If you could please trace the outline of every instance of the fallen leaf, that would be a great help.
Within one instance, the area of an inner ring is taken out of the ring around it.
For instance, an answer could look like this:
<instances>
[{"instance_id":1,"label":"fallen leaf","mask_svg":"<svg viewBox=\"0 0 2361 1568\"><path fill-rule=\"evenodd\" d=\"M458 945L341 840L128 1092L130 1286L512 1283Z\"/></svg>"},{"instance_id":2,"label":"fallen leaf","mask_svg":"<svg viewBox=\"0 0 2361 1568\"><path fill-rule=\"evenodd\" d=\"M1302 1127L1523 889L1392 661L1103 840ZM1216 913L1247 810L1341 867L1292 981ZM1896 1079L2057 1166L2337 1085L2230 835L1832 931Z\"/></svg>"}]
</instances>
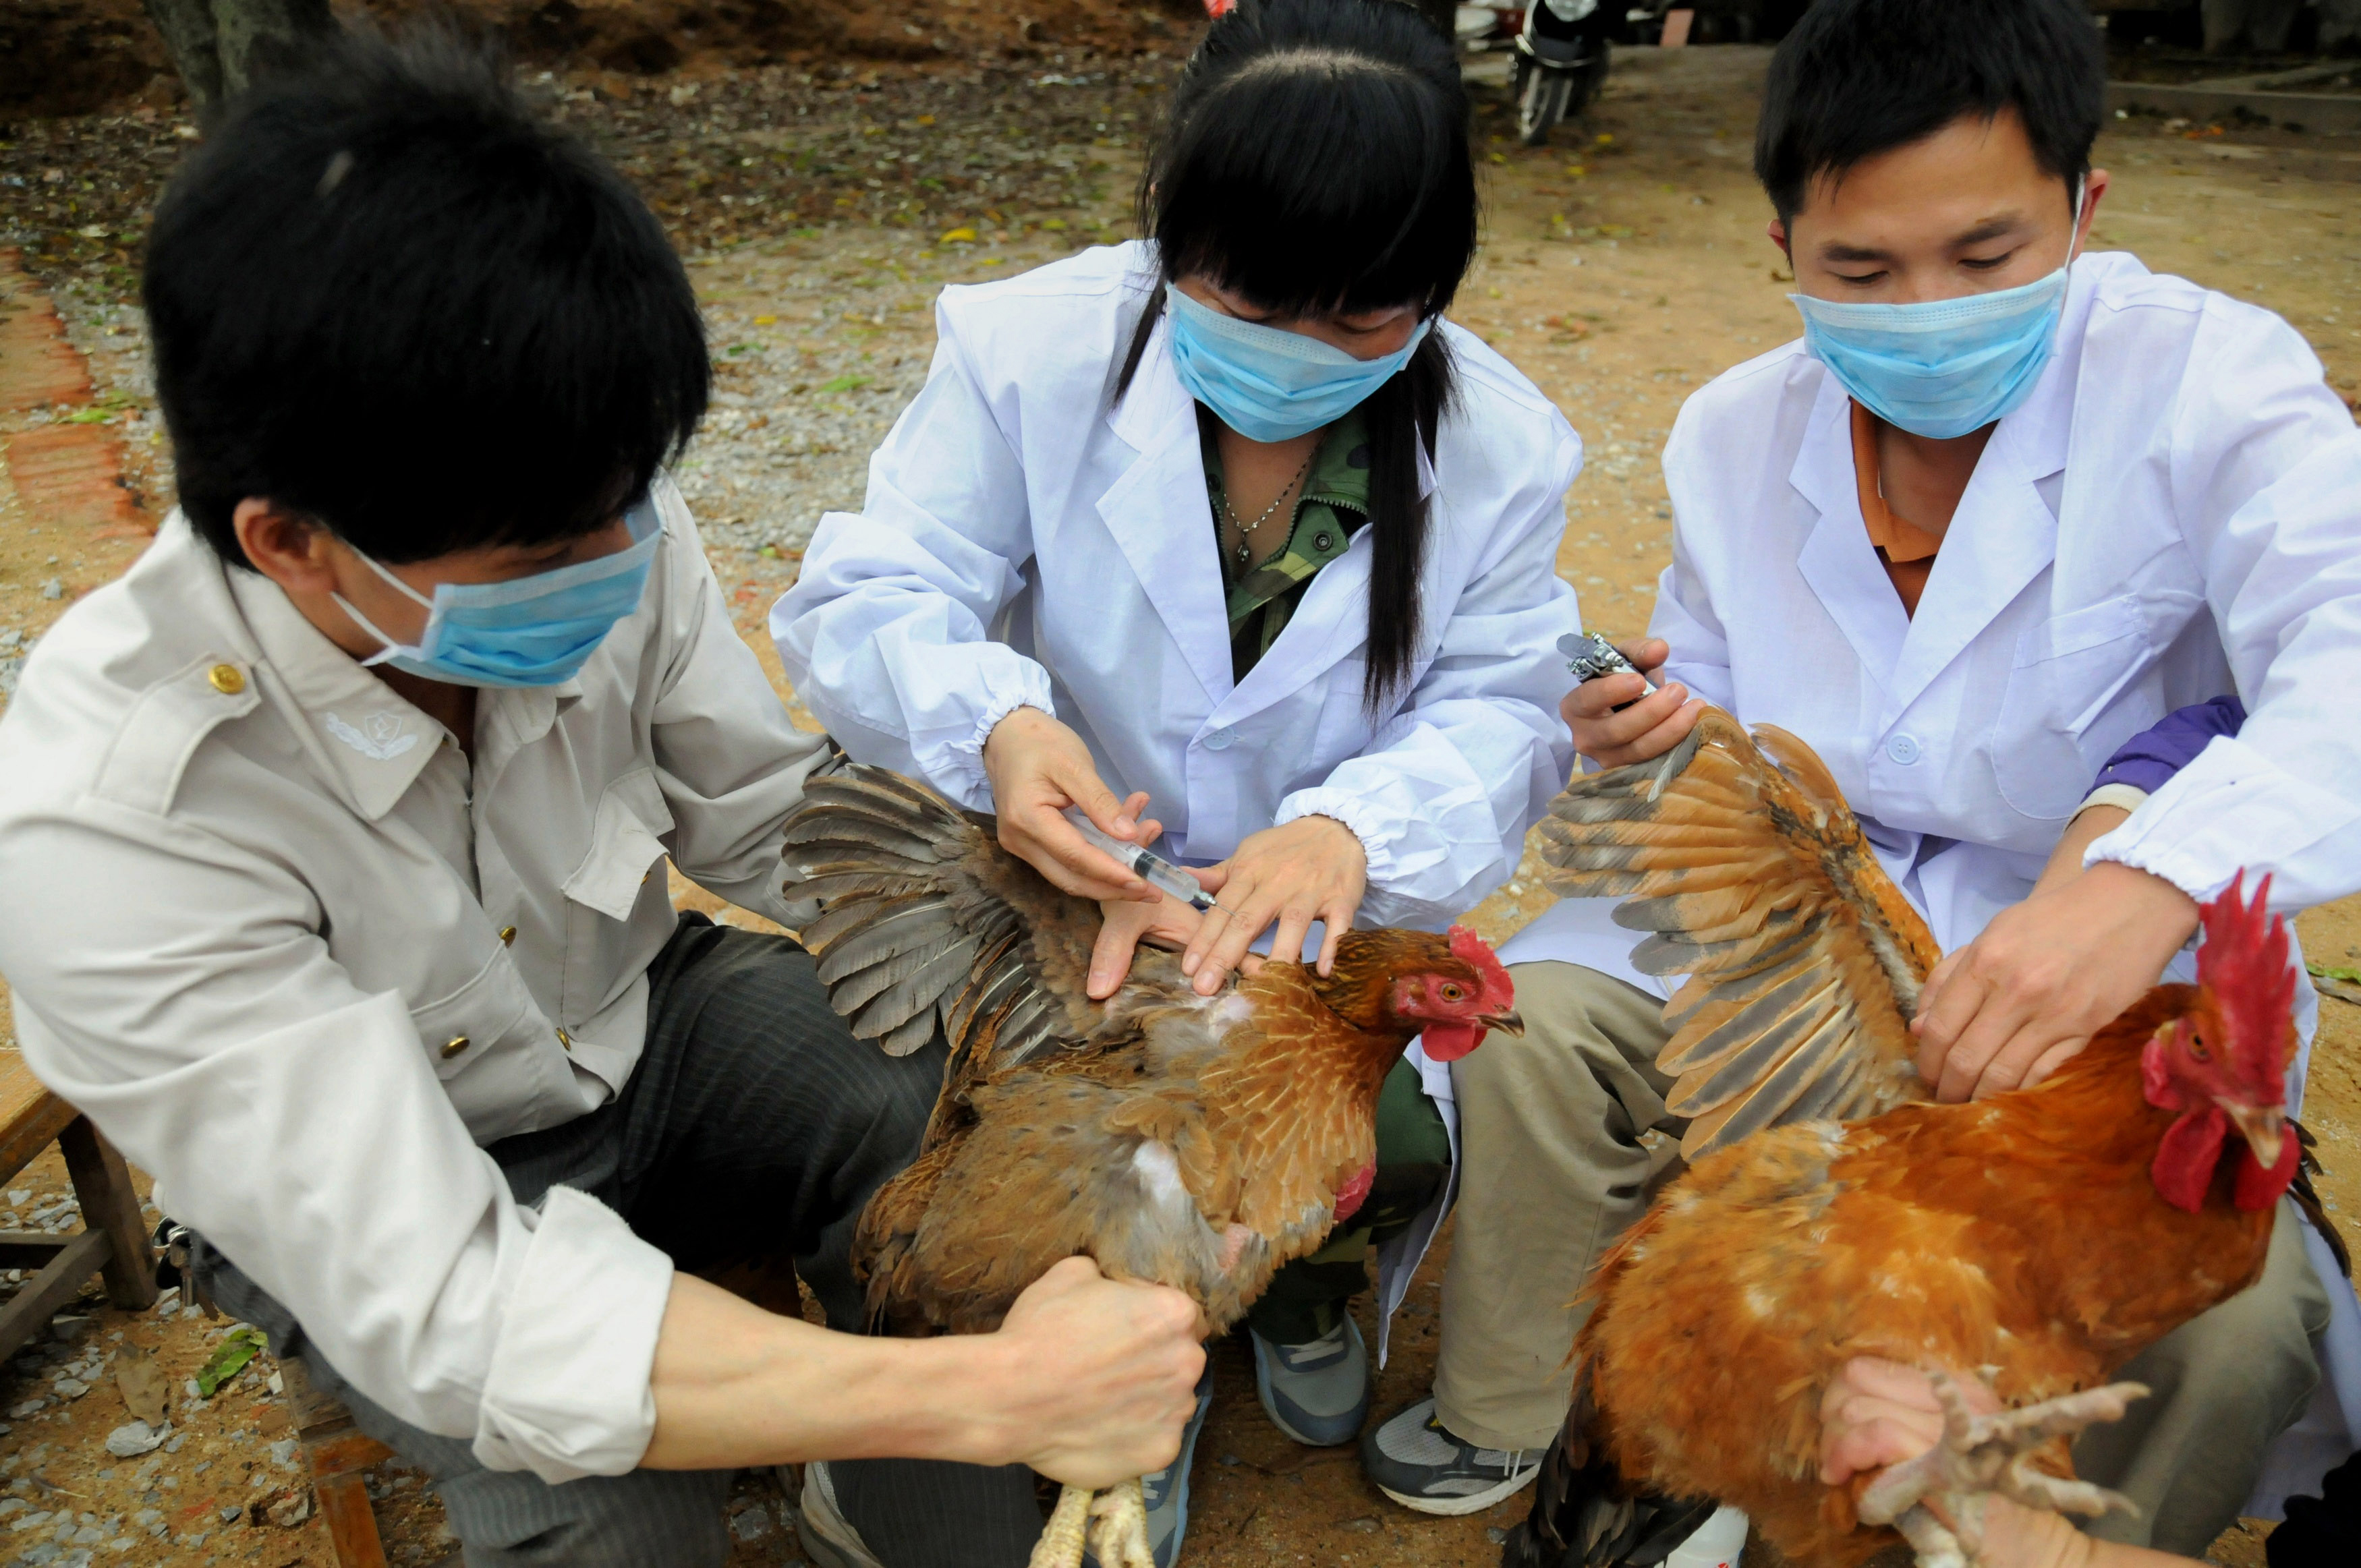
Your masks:
<instances>
[{"instance_id":1,"label":"fallen leaf","mask_svg":"<svg viewBox=\"0 0 2361 1568\"><path fill-rule=\"evenodd\" d=\"M2361 970L2347 968L2334 968L2308 961L2306 968L2313 978L2315 987L2321 993L2349 1003L2361 1005Z\"/></svg>"},{"instance_id":2,"label":"fallen leaf","mask_svg":"<svg viewBox=\"0 0 2361 1568\"><path fill-rule=\"evenodd\" d=\"M210 1398L219 1387L243 1370L264 1347L263 1338L258 1332L247 1330L230 1333L194 1377L201 1397Z\"/></svg>"},{"instance_id":3,"label":"fallen leaf","mask_svg":"<svg viewBox=\"0 0 2361 1568\"><path fill-rule=\"evenodd\" d=\"M961 226L944 232L939 237L939 244L962 243L973 243L978 237L978 232L972 226Z\"/></svg>"},{"instance_id":4,"label":"fallen leaf","mask_svg":"<svg viewBox=\"0 0 2361 1568\"><path fill-rule=\"evenodd\" d=\"M137 1419L153 1427L161 1425L168 1405L169 1383L146 1349L128 1341L118 1349L115 1364L115 1380L128 1412Z\"/></svg>"}]
</instances>

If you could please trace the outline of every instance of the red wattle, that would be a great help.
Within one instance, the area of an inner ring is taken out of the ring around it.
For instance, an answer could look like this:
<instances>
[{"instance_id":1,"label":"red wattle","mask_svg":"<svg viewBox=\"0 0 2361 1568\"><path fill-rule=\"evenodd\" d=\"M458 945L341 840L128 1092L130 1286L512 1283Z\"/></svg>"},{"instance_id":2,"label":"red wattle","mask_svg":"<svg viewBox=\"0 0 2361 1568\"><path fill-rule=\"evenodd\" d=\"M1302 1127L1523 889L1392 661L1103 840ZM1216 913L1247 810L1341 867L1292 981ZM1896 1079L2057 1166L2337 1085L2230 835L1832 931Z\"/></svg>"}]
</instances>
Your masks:
<instances>
[{"instance_id":1,"label":"red wattle","mask_svg":"<svg viewBox=\"0 0 2361 1568\"><path fill-rule=\"evenodd\" d=\"M1336 1195L1334 1211L1334 1223L1340 1224L1353 1216L1364 1203L1372 1190L1376 1168L1373 1159L1340 1188Z\"/></svg>"},{"instance_id":2,"label":"red wattle","mask_svg":"<svg viewBox=\"0 0 2361 1568\"><path fill-rule=\"evenodd\" d=\"M2151 1166L2153 1186L2167 1201L2192 1214L2200 1210L2213 1177L2228 1128L2228 1118L2218 1107L2210 1106L2183 1114L2168 1129Z\"/></svg>"},{"instance_id":3,"label":"red wattle","mask_svg":"<svg viewBox=\"0 0 2361 1568\"><path fill-rule=\"evenodd\" d=\"M1447 1063L1466 1056L1482 1042L1486 1030L1478 1026L1443 1024L1428 1025L1420 1037L1420 1043L1426 1055L1434 1061Z\"/></svg>"},{"instance_id":4,"label":"red wattle","mask_svg":"<svg viewBox=\"0 0 2361 1568\"><path fill-rule=\"evenodd\" d=\"M2292 1129L2284 1133L2279 1157L2274 1166L2267 1170L2256 1160L2250 1147L2240 1146L2233 1194L2235 1206L2242 1211L2254 1212L2273 1206L2293 1179L2301 1157L2301 1145Z\"/></svg>"}]
</instances>

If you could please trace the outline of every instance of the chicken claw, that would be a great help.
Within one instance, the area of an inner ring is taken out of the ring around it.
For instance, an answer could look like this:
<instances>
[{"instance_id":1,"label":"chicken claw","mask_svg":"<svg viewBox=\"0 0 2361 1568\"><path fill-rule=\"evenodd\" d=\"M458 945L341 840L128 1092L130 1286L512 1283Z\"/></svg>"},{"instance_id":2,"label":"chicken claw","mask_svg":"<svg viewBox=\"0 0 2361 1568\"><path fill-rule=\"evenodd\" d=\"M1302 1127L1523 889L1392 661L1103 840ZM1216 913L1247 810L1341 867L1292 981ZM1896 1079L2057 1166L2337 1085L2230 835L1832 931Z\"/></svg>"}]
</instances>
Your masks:
<instances>
[{"instance_id":1,"label":"chicken claw","mask_svg":"<svg viewBox=\"0 0 2361 1568\"><path fill-rule=\"evenodd\" d=\"M1092 1504L1091 1548L1101 1568L1156 1568L1150 1546L1142 1481L1136 1476L1100 1495Z\"/></svg>"},{"instance_id":2,"label":"chicken claw","mask_svg":"<svg viewBox=\"0 0 2361 1568\"><path fill-rule=\"evenodd\" d=\"M1069 1485L1062 1487L1054 1510L1028 1560L1028 1568L1082 1568L1085 1531L1093 1497L1092 1491Z\"/></svg>"},{"instance_id":3,"label":"chicken claw","mask_svg":"<svg viewBox=\"0 0 2361 1568\"><path fill-rule=\"evenodd\" d=\"M2150 1392L2142 1385L2124 1382L1982 1416L1971 1410L1952 1376L1938 1368L1927 1373L1945 1413L1945 1433L1936 1445L1916 1459L1889 1466L1863 1489L1857 1501L1857 1516L1864 1525L1893 1525L1913 1544L1920 1568L1970 1568L1980 1561L1985 1497L1995 1494L2031 1508L2095 1517L2112 1511L2137 1513L2136 1506L2119 1494L2090 1484L2049 1475L2029 1465L2030 1453L2055 1438L2078 1432L2094 1422L2119 1420L2131 1401Z\"/></svg>"}]
</instances>

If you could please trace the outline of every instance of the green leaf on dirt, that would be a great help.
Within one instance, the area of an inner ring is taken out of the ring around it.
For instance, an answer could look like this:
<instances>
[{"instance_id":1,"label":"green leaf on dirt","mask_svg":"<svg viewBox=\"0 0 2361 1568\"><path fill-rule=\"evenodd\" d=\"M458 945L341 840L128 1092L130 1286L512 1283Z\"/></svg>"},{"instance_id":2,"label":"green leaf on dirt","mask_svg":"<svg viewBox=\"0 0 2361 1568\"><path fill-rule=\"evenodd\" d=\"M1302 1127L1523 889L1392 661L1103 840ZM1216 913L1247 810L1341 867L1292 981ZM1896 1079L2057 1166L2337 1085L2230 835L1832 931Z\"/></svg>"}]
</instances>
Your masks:
<instances>
[{"instance_id":1,"label":"green leaf on dirt","mask_svg":"<svg viewBox=\"0 0 2361 1568\"><path fill-rule=\"evenodd\" d=\"M227 1335L195 1377L201 1396L209 1398L225 1384L245 1368L264 1347L264 1337L258 1330L241 1330Z\"/></svg>"},{"instance_id":2,"label":"green leaf on dirt","mask_svg":"<svg viewBox=\"0 0 2361 1568\"><path fill-rule=\"evenodd\" d=\"M100 407L87 407L65 416L59 422L67 424L82 425L108 422L112 411Z\"/></svg>"},{"instance_id":3,"label":"green leaf on dirt","mask_svg":"<svg viewBox=\"0 0 2361 1568\"><path fill-rule=\"evenodd\" d=\"M856 390L867 385L869 378L856 375L843 375L822 383L815 390L824 393L834 393Z\"/></svg>"},{"instance_id":4,"label":"green leaf on dirt","mask_svg":"<svg viewBox=\"0 0 2361 1568\"><path fill-rule=\"evenodd\" d=\"M2361 1004L2361 968L2334 968L2315 962L2307 962L2306 968L2317 983L2317 989L2325 995L2351 1003Z\"/></svg>"}]
</instances>

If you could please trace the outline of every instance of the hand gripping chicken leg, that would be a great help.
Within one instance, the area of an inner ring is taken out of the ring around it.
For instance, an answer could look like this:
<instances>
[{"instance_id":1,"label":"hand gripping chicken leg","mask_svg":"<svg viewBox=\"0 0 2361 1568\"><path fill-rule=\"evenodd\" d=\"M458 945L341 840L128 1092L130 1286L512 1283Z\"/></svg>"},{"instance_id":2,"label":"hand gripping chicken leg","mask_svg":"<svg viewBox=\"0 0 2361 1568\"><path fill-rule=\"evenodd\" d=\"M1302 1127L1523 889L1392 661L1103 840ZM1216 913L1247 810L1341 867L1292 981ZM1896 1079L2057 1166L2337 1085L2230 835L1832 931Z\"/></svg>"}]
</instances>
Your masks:
<instances>
[{"instance_id":1,"label":"hand gripping chicken leg","mask_svg":"<svg viewBox=\"0 0 2361 1568\"><path fill-rule=\"evenodd\" d=\"M2031 1466L2031 1455L2055 1439L2073 1435L2094 1422L2121 1420L2131 1400L2147 1396L2149 1389L2137 1383L2116 1383L1982 1416L1971 1409L1957 1381L1938 1367L1927 1373L1946 1416L1943 1437L1917 1458L1889 1466L1863 1486L1856 1503L1856 1515L1864 1525L1892 1525L1911 1542L1920 1568L1969 1568L1981 1562L1983 1498L1995 1495L2029 1508L2094 1517L2112 1511L2137 1514L2136 1505L2119 1494L2091 1484L2052 1475Z\"/></svg>"},{"instance_id":2,"label":"hand gripping chicken leg","mask_svg":"<svg viewBox=\"0 0 2361 1568\"><path fill-rule=\"evenodd\" d=\"M943 1086L917 1160L873 1196L855 1234L854 1258L874 1318L901 1332L990 1332L1024 1288L1065 1257L1089 1255L1108 1277L1169 1285L1198 1303L1209 1334L1229 1328L1287 1261L1312 1253L1367 1190L1379 1087L1413 1036L1438 1061L1464 1056L1492 1028L1521 1030L1507 970L1472 932L1353 931L1342 936L1330 974L1279 961L1198 997L1171 953L1144 951L1114 997L1093 1003L1083 989L1101 916L1095 904L1062 894L997 844L993 824L885 770L855 767L815 779L785 828L789 898L817 898L822 913L800 934L835 1006L857 1035L905 1054L941 1033L951 1047ZM1076 1568L1085 1538L1103 1568L1152 1568L1142 1486L1136 1477L1097 1496L1068 1486L1032 1560L1036 1568Z\"/></svg>"}]
</instances>

